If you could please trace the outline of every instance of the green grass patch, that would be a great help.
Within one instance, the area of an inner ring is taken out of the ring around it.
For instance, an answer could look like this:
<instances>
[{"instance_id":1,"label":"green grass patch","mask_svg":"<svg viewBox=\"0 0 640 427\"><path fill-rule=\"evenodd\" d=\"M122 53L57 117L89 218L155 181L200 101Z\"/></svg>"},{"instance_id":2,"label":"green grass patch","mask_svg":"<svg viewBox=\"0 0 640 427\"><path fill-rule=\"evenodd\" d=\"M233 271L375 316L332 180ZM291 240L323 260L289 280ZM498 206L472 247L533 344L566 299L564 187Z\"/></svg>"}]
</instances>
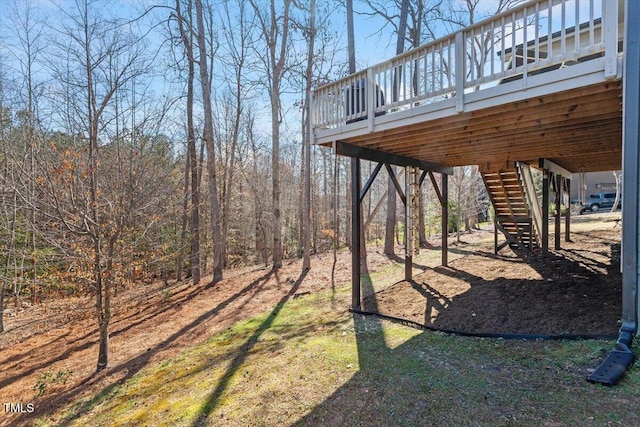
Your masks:
<instances>
[{"instance_id":1,"label":"green grass patch","mask_svg":"<svg viewBox=\"0 0 640 427\"><path fill-rule=\"evenodd\" d=\"M330 291L290 300L259 316L238 323L174 358L144 369L131 379L66 409L61 416L65 424L98 426L293 425L427 425L639 425L640 372L637 366L632 367L619 386L608 388L587 383L585 377L589 369L595 368L612 346L613 342L593 341L517 341L466 338L421 331L369 317L353 316L345 310L349 287L337 289L338 304ZM383 279L374 274L373 281Z\"/></svg>"}]
</instances>

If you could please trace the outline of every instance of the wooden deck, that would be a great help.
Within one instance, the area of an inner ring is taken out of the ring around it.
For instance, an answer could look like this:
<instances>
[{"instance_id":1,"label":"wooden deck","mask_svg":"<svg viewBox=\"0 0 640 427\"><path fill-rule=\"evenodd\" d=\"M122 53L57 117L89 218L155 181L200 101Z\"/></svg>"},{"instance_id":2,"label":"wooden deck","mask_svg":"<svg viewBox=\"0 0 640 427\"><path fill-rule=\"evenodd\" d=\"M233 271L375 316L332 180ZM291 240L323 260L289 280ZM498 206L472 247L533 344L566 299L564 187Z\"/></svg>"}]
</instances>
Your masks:
<instances>
[{"instance_id":1,"label":"wooden deck","mask_svg":"<svg viewBox=\"0 0 640 427\"><path fill-rule=\"evenodd\" d=\"M549 27L551 38L530 30L518 36L522 41L511 40L511 45L505 46L504 37L496 38L492 45L500 46L484 55L497 57L478 71L468 60L478 54L454 47L474 45L467 42L500 33L497 26L517 28L516 20L523 22L542 22L546 17L541 12L549 1L531 1L505 16L499 16L458 33L316 90L313 117L315 144L328 146L340 142L446 166L476 165L489 170L518 161L538 165L539 159L547 159L573 173L622 169L622 62L619 2L604 2L603 11L591 11L591 17L600 13L602 17L580 25L580 31L564 28L556 32ZM344 94L355 87L368 90L354 116L354 106L344 105ZM521 51L525 43L531 52L528 60L504 64L508 51ZM553 13L566 2L559 0L553 2ZM384 94L387 104L380 105L380 93ZM465 69L465 78L454 72Z\"/></svg>"},{"instance_id":2,"label":"wooden deck","mask_svg":"<svg viewBox=\"0 0 640 427\"><path fill-rule=\"evenodd\" d=\"M538 158L547 158L571 172L621 170L622 129L621 81L614 81L509 103L471 112L465 112L442 118L336 140L448 166L478 165L483 169L494 169L497 164L519 161L538 165Z\"/></svg>"}]
</instances>

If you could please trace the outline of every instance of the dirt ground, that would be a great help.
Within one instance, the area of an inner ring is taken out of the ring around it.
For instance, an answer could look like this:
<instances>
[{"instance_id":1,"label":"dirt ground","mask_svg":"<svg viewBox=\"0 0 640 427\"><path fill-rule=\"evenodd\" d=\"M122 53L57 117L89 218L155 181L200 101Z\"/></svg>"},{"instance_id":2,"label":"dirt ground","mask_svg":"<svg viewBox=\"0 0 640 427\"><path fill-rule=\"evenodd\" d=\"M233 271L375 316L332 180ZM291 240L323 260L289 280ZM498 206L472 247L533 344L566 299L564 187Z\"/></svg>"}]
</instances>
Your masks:
<instances>
[{"instance_id":1,"label":"dirt ground","mask_svg":"<svg viewBox=\"0 0 640 427\"><path fill-rule=\"evenodd\" d=\"M531 254L516 254L509 249L504 249L496 256L491 246L472 247L453 247L451 252L465 255L449 263L449 267L437 267L415 276L412 282L402 281L365 299L364 309L442 329L474 333L507 333L561 335L615 335L620 327L621 303L620 243L621 229L615 217L603 216L603 228L592 230L577 226L568 243L561 239L561 249L552 251L546 258L538 251Z\"/></svg>"},{"instance_id":2,"label":"dirt ground","mask_svg":"<svg viewBox=\"0 0 640 427\"><path fill-rule=\"evenodd\" d=\"M62 405L113 386L131 377L145 367L171 357L241 319L248 318L272 308L293 289L301 295L350 283L350 252L339 251L333 275L333 254L317 255L312 260L312 270L302 278L300 261L292 261L277 272L258 267L228 270L222 282L210 287L206 278L196 287L187 282L142 284L115 297L110 339L110 364L108 370L94 374L97 355L97 329L93 313L93 299L87 296L47 301L38 305L13 308L5 316L6 332L0 335L0 392L2 403L34 403L35 413L19 415L0 412L0 425L23 423L32 417L51 414ZM547 260L537 254L520 257L507 248L494 256L491 233L485 232L462 236L463 244L450 244L451 261L448 267L427 267L411 282L400 282L366 298L364 308L442 328L476 332L509 332L559 334L567 333L616 334L621 311L620 238L619 216L599 214L576 218L571 243L562 243L562 250L552 252ZM376 248L369 248L368 267L371 272L378 271L393 263ZM46 380L47 373L54 376L60 372L69 372L65 382ZM344 298L335 301L335 310L347 310L349 301ZM44 382L47 391L39 397L33 387Z\"/></svg>"}]
</instances>

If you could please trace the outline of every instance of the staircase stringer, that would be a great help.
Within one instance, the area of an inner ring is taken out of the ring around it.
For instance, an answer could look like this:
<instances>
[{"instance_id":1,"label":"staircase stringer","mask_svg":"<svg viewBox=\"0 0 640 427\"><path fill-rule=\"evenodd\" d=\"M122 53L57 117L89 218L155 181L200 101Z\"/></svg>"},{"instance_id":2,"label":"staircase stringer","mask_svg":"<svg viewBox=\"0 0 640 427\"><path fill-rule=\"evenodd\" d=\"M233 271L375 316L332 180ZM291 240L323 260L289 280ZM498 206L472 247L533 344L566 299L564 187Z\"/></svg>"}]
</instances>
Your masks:
<instances>
[{"instance_id":1,"label":"staircase stringer","mask_svg":"<svg viewBox=\"0 0 640 427\"><path fill-rule=\"evenodd\" d=\"M523 187L522 179L516 165L512 165L495 170L482 170L481 174L496 214L496 229L503 233L507 241L498 247L496 242L496 251L507 245L522 249L527 248L531 249L537 245L538 241L534 232L530 212Z\"/></svg>"},{"instance_id":2,"label":"staircase stringer","mask_svg":"<svg viewBox=\"0 0 640 427\"><path fill-rule=\"evenodd\" d=\"M523 192L533 221L535 237L538 242L542 241L542 231L543 227L542 212L542 207L537 196L530 165L525 163L517 162L516 167L523 183Z\"/></svg>"}]
</instances>

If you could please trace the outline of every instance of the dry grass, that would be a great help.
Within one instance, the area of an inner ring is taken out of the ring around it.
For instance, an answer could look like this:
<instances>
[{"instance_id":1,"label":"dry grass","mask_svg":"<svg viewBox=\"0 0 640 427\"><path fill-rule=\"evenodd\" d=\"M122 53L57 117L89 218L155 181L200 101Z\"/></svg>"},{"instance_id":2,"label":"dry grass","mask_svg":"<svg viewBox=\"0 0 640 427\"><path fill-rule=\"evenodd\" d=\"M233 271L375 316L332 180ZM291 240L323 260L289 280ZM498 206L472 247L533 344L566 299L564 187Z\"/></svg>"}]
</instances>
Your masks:
<instances>
[{"instance_id":1,"label":"dry grass","mask_svg":"<svg viewBox=\"0 0 640 427\"><path fill-rule=\"evenodd\" d=\"M300 292L300 283L281 280L276 297L262 302L263 310L191 344L181 341L179 349L163 358L153 357L130 374L113 381L103 381L101 386L62 404L47 415L18 419L16 423L43 426L56 425L98 426L303 425L427 425L543 425L547 426L582 425L640 425L637 403L640 393L640 370L637 365L629 371L619 386L608 388L587 383L584 376L602 360L614 343L599 341L512 341L465 338L415 330L375 318L355 316L346 311L350 299L349 285L339 284L334 288L318 286L312 293ZM383 288L396 280L402 269L379 263L378 272L372 274L371 281L375 288ZM327 281L327 276L315 272L301 282ZM424 258L417 261L427 265L434 260Z\"/></svg>"},{"instance_id":2,"label":"dry grass","mask_svg":"<svg viewBox=\"0 0 640 427\"><path fill-rule=\"evenodd\" d=\"M640 395L640 369L633 367L619 387L607 388L587 383L584 375L597 364L613 343L593 341L551 342L538 341L530 342L463 338L419 331L377 319L351 315L343 310L331 308L332 296L326 291L287 301L262 315L239 323L172 359L143 370L124 384L62 409L55 417L38 421L39 425L89 425L96 426L129 425L168 426L223 425L585 425L639 425L640 416L634 403ZM342 287L335 296L343 304L348 296L348 290Z\"/></svg>"}]
</instances>

